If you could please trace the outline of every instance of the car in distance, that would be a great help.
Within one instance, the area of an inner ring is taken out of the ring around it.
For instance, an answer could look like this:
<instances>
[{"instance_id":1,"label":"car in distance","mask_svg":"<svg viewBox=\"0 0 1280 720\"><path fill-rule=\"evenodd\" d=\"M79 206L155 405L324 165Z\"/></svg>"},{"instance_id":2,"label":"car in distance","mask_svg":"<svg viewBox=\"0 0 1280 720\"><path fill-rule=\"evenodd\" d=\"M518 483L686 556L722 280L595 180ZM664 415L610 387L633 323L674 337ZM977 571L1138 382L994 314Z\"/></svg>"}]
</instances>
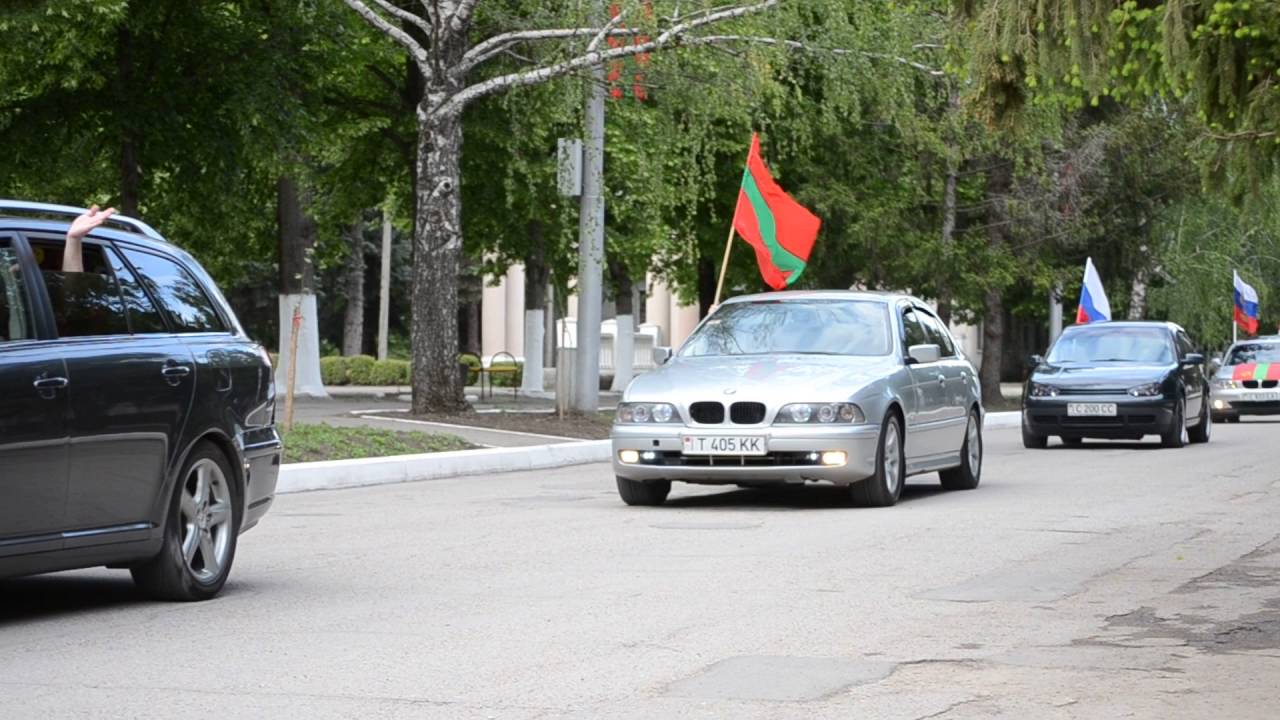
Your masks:
<instances>
[{"instance_id":1,"label":"car in distance","mask_svg":"<svg viewBox=\"0 0 1280 720\"><path fill-rule=\"evenodd\" d=\"M1239 422L1241 415L1280 415L1280 337L1270 336L1237 341L1227 350L1212 380L1213 395L1212 416L1215 422Z\"/></svg>"},{"instance_id":2,"label":"car in distance","mask_svg":"<svg viewBox=\"0 0 1280 720\"><path fill-rule=\"evenodd\" d=\"M1084 438L1137 439L1157 434L1165 447L1177 448L1189 443L1209 442L1211 432L1209 383L1203 368L1204 359L1181 326L1168 322L1133 321L1092 323L1068 327L1056 341L1046 358L1031 357L1031 371L1024 386L1021 423L1023 444L1027 448L1046 448L1049 436L1058 436L1068 445L1079 444Z\"/></svg>"},{"instance_id":3,"label":"car in distance","mask_svg":"<svg viewBox=\"0 0 1280 720\"><path fill-rule=\"evenodd\" d=\"M658 349L660 366L630 383L618 408L611 434L614 467L620 496L629 505L662 505L674 481L698 484L755 486L820 482L847 488L853 503L886 507L898 501L906 477L938 470L947 489L973 489L979 484L983 458L982 425L984 417L976 371L957 347L947 328L922 301L904 295L846 291L814 292L790 291L731 298L703 321L673 357L668 349Z\"/></svg>"},{"instance_id":4,"label":"car in distance","mask_svg":"<svg viewBox=\"0 0 1280 720\"><path fill-rule=\"evenodd\" d=\"M258 524L273 500L281 456L281 442L274 425L274 387L269 355L246 335L213 281L195 260L140 221L116 215L82 241L83 273L61 271L66 233L79 208L0 200L0 578L96 566L130 569L140 588L156 598L197 601L217 595L230 573L239 534Z\"/></svg>"}]
</instances>

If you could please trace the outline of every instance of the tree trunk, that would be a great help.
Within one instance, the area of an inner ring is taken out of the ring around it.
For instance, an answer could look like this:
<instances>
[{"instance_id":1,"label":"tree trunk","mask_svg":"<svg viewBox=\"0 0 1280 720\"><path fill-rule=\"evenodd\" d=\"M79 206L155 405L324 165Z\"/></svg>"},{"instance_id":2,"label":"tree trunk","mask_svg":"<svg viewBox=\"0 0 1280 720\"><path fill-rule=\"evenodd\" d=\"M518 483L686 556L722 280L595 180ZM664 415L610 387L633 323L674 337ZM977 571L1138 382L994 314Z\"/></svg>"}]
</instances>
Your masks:
<instances>
[{"instance_id":1,"label":"tree trunk","mask_svg":"<svg viewBox=\"0 0 1280 720\"><path fill-rule=\"evenodd\" d=\"M940 274L937 303L937 310L942 321L949 325L951 321L952 309L951 292L949 278L950 264L953 248L956 219L956 209L957 167L953 161L948 160L943 199L943 210L941 236L944 265Z\"/></svg>"},{"instance_id":2,"label":"tree trunk","mask_svg":"<svg viewBox=\"0 0 1280 720\"><path fill-rule=\"evenodd\" d=\"M545 228L541 221L534 220L528 223L527 232L530 248L524 259L525 280L524 293L525 321L524 334L524 370L521 390L527 393L545 391L544 361L545 329L545 311L549 273L545 258Z\"/></svg>"},{"instance_id":3,"label":"tree trunk","mask_svg":"<svg viewBox=\"0 0 1280 720\"><path fill-rule=\"evenodd\" d=\"M458 274L462 250L460 179L460 157L462 149L461 116L455 113L432 113L428 107L419 111L419 147L416 219L414 233L414 243L411 339L413 354L413 410L417 413L457 411L466 407L461 379L458 369Z\"/></svg>"},{"instance_id":4,"label":"tree trunk","mask_svg":"<svg viewBox=\"0 0 1280 720\"><path fill-rule=\"evenodd\" d=\"M1004 316L1003 287L993 285L987 291L984 299L983 352L980 376L984 405L999 406L1003 401L1000 385L1002 373L1004 342ZM1009 231L1008 196L1012 186L1012 165L1003 158L996 157L990 162L986 180L987 224L988 244L995 252L1006 246Z\"/></svg>"},{"instance_id":5,"label":"tree trunk","mask_svg":"<svg viewBox=\"0 0 1280 720\"><path fill-rule=\"evenodd\" d=\"M616 312L615 316L616 332L614 346L614 376L611 387L612 391L623 391L630 382L634 373L634 327L633 284L625 264L612 259L608 265L614 286Z\"/></svg>"},{"instance_id":6,"label":"tree trunk","mask_svg":"<svg viewBox=\"0 0 1280 720\"><path fill-rule=\"evenodd\" d=\"M704 257L699 259L697 269L698 273L697 278L699 309L699 317L703 318L707 316L715 299L718 266L715 260ZM726 288L725 293L727 298L730 291Z\"/></svg>"},{"instance_id":7,"label":"tree trunk","mask_svg":"<svg viewBox=\"0 0 1280 720\"><path fill-rule=\"evenodd\" d=\"M125 111L121 116L126 118L126 124L121 127L120 148L120 194L119 211L125 215L138 216L142 176L141 163L142 141L140 132L127 118L133 117ZM117 32L117 100L121 107L131 107L134 81L133 36L131 30L123 25Z\"/></svg>"},{"instance_id":8,"label":"tree trunk","mask_svg":"<svg viewBox=\"0 0 1280 720\"><path fill-rule=\"evenodd\" d=\"M314 288L313 254L316 236L314 223L307 215L308 198L293 178L285 176L277 181L277 214L279 237L280 294L279 299L279 362L276 372L276 382L282 395L287 391L294 316L300 313L294 390L298 394L320 397L327 396L319 370L320 353L317 309Z\"/></svg>"},{"instance_id":9,"label":"tree trunk","mask_svg":"<svg viewBox=\"0 0 1280 720\"><path fill-rule=\"evenodd\" d=\"M1133 281L1127 318L1130 320L1141 320L1145 318L1146 303L1150 274L1149 268L1145 264L1139 266ZM1145 245L1139 249L1145 254L1148 250Z\"/></svg>"},{"instance_id":10,"label":"tree trunk","mask_svg":"<svg viewBox=\"0 0 1280 720\"><path fill-rule=\"evenodd\" d=\"M364 253L363 222L358 220L349 227L347 232L350 251L346 282L346 305L343 334L343 355L352 356L361 354L363 350L365 305L364 300L365 260Z\"/></svg>"}]
</instances>

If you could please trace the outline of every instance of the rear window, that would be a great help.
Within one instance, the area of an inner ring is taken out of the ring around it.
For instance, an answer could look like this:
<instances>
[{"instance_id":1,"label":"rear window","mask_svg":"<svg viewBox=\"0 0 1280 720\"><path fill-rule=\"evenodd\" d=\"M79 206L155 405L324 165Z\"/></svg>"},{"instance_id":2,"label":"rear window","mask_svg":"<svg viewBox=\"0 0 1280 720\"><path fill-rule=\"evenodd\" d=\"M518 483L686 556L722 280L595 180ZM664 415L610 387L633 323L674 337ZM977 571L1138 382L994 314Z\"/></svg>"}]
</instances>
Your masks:
<instances>
[{"instance_id":1,"label":"rear window","mask_svg":"<svg viewBox=\"0 0 1280 720\"><path fill-rule=\"evenodd\" d=\"M209 297L194 276L174 261L151 253L127 248L122 250L127 259L138 271L140 282L160 304L171 320L175 331L181 333L220 332L225 331L226 327Z\"/></svg>"},{"instance_id":2,"label":"rear window","mask_svg":"<svg viewBox=\"0 0 1280 720\"><path fill-rule=\"evenodd\" d=\"M62 272L63 243L32 240L31 247L41 271L48 293L59 338L129 334L129 328L123 301L113 273L106 260L104 249L100 245L85 243L82 249L83 272Z\"/></svg>"}]
</instances>

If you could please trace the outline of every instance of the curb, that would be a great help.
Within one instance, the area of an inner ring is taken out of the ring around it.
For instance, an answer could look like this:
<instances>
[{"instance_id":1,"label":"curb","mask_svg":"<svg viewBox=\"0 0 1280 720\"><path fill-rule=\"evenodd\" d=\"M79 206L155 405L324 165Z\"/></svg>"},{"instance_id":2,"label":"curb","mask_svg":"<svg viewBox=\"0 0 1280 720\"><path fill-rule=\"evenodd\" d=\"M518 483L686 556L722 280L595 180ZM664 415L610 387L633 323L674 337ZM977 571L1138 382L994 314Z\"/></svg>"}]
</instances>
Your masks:
<instances>
[{"instance_id":1,"label":"curb","mask_svg":"<svg viewBox=\"0 0 1280 720\"><path fill-rule=\"evenodd\" d=\"M611 441L601 440L511 448L497 448L360 459L288 464L281 467L275 493L280 494L434 480L494 473L506 473L608 462L611 457ZM1020 427L1020 411L988 413L984 419L984 429L1004 429Z\"/></svg>"},{"instance_id":2,"label":"curb","mask_svg":"<svg viewBox=\"0 0 1280 720\"><path fill-rule=\"evenodd\" d=\"M290 464L282 465L276 489L277 494L433 480L490 473L503 473L554 468L609 461L611 452L609 440L525 447L456 451L403 456Z\"/></svg>"},{"instance_id":3,"label":"curb","mask_svg":"<svg viewBox=\"0 0 1280 720\"><path fill-rule=\"evenodd\" d=\"M988 413L984 419L984 429L1001 429L1016 428L1021 426L1021 412L1017 411L1010 411L1006 412L998 412Z\"/></svg>"}]
</instances>

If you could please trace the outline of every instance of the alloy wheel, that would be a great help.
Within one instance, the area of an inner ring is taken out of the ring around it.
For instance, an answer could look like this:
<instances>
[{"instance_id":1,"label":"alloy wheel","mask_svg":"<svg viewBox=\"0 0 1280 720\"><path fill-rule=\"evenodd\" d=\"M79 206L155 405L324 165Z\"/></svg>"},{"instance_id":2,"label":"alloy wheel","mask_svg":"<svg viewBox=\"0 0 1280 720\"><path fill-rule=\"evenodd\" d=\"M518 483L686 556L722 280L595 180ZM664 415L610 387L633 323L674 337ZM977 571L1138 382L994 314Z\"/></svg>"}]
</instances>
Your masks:
<instances>
[{"instance_id":1,"label":"alloy wheel","mask_svg":"<svg viewBox=\"0 0 1280 720\"><path fill-rule=\"evenodd\" d=\"M899 430L896 421L892 421L886 424L883 451L883 471L887 490L892 495L897 491L897 487L901 480L901 456Z\"/></svg>"},{"instance_id":2,"label":"alloy wheel","mask_svg":"<svg viewBox=\"0 0 1280 720\"><path fill-rule=\"evenodd\" d=\"M186 567L199 582L210 583L218 578L227 562L232 540L233 518L230 486L219 465L210 459L202 459L192 466L184 482L179 508L179 522L182 534L181 550Z\"/></svg>"}]
</instances>

